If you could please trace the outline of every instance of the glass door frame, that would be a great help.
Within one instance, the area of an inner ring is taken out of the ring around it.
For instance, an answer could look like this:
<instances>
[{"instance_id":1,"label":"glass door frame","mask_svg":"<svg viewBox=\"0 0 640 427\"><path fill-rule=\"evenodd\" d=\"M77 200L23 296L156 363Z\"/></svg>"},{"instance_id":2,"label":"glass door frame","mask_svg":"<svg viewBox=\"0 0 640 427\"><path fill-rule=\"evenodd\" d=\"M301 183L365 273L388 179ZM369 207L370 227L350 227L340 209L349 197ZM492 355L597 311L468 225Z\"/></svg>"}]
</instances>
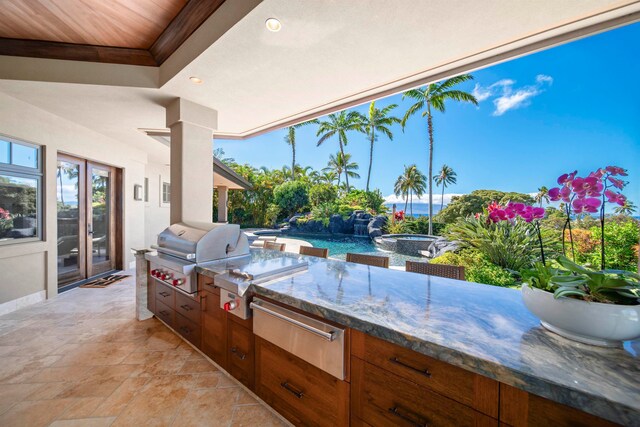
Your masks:
<instances>
[{"instance_id":1,"label":"glass door frame","mask_svg":"<svg viewBox=\"0 0 640 427\"><path fill-rule=\"evenodd\" d=\"M122 267L122 250L121 246L123 237L121 224L122 220L122 170L114 167L63 153L57 152L57 161L61 161L78 166L78 207L79 217L78 240L78 269L62 276L58 273L58 290L62 291L73 288L85 280ZM93 218L93 184L92 180L94 169L108 172L109 182L107 201L109 212L108 216L109 220L107 237L108 241L108 260L93 264L93 241L90 237L93 226L92 222Z\"/></svg>"},{"instance_id":2,"label":"glass door frame","mask_svg":"<svg viewBox=\"0 0 640 427\"><path fill-rule=\"evenodd\" d=\"M110 166L94 162L86 161L86 216L87 220L86 225L86 261L87 277L92 277L115 269L116 253L116 193L115 189L116 185L116 175L115 168ZM93 201L91 196L93 195L93 170L95 169L108 172L108 187L106 204L108 211L108 230L106 235L108 252L108 259L102 262L94 263L93 258L94 241L91 237L95 228L93 222Z\"/></svg>"}]
</instances>

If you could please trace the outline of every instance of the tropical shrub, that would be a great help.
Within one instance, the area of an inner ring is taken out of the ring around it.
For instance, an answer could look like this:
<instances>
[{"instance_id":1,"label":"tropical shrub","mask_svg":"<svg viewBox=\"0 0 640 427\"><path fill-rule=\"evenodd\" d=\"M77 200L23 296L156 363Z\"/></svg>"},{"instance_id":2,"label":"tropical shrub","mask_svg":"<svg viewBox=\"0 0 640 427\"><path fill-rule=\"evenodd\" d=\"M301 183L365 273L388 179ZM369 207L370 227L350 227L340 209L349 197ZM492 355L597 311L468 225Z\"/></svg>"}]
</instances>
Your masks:
<instances>
[{"instance_id":1,"label":"tropical shrub","mask_svg":"<svg viewBox=\"0 0 640 427\"><path fill-rule=\"evenodd\" d=\"M272 203L268 206L265 217L268 226L274 227L276 225L277 221L280 216L281 210L280 206Z\"/></svg>"},{"instance_id":2,"label":"tropical shrub","mask_svg":"<svg viewBox=\"0 0 640 427\"><path fill-rule=\"evenodd\" d=\"M340 209L342 215L351 207L351 212L347 213L347 215L356 210L364 210L370 213L375 214L385 213L387 208L384 204L386 201L379 190L371 191L353 189L338 199L339 210Z\"/></svg>"},{"instance_id":3,"label":"tropical shrub","mask_svg":"<svg viewBox=\"0 0 640 427\"><path fill-rule=\"evenodd\" d=\"M309 202L308 190L306 184L300 181L288 181L275 187L273 194L275 204L279 206L284 215L290 216L306 208Z\"/></svg>"},{"instance_id":4,"label":"tropical shrub","mask_svg":"<svg viewBox=\"0 0 640 427\"><path fill-rule=\"evenodd\" d=\"M540 247L540 241L534 225L519 218L514 218L509 221L494 222L488 219L488 214L479 214L478 216L461 219L455 224L448 228L447 237L451 240L459 241L462 247L473 248L479 251L493 263L504 268L516 271L529 266L541 256Z\"/></svg>"},{"instance_id":5,"label":"tropical shrub","mask_svg":"<svg viewBox=\"0 0 640 427\"><path fill-rule=\"evenodd\" d=\"M605 264L607 268L618 269L632 271L638 271L638 257L634 248L638 243L640 232L640 228L636 220L630 219L624 223L609 222L604 226L604 238L607 243L605 254ZM599 265L601 258L600 246L597 244L602 236L600 226L592 227L590 231L595 242L593 251L586 253L585 257L589 263L596 266ZM574 242L576 238L576 234L574 229Z\"/></svg>"},{"instance_id":6,"label":"tropical shrub","mask_svg":"<svg viewBox=\"0 0 640 427\"><path fill-rule=\"evenodd\" d=\"M335 202L338 196L338 192L336 187L331 184L316 184L311 187L309 191L309 201L312 207L327 203L331 203Z\"/></svg>"},{"instance_id":7,"label":"tropical shrub","mask_svg":"<svg viewBox=\"0 0 640 427\"><path fill-rule=\"evenodd\" d=\"M405 219L401 221L387 221L386 230L385 232L391 234L428 234L429 225L428 216L423 216L421 217L405 217ZM433 234L436 235L442 235L446 226L441 223L435 222L432 224Z\"/></svg>"},{"instance_id":8,"label":"tropical shrub","mask_svg":"<svg viewBox=\"0 0 640 427\"><path fill-rule=\"evenodd\" d=\"M464 249L456 253L452 252L448 252L430 261L431 263L440 264L456 265L465 267L465 278L467 281L498 286L512 286L516 284L515 278L506 270L490 262L481 252L471 249Z\"/></svg>"},{"instance_id":9,"label":"tropical shrub","mask_svg":"<svg viewBox=\"0 0 640 427\"><path fill-rule=\"evenodd\" d=\"M514 192L505 192L494 190L475 190L469 194L458 196L453 196L450 203L434 217L438 221L447 224L455 223L458 220L482 212L485 207L490 203L494 201L501 205L505 205L509 202L518 203L522 203L528 205L534 205L534 198L527 194Z\"/></svg>"},{"instance_id":10,"label":"tropical shrub","mask_svg":"<svg viewBox=\"0 0 640 427\"><path fill-rule=\"evenodd\" d=\"M316 220L322 222L325 227L329 225L330 218L332 214L336 213L337 208L336 208L335 204L331 203L323 203L314 207L311 212L311 216Z\"/></svg>"}]
</instances>

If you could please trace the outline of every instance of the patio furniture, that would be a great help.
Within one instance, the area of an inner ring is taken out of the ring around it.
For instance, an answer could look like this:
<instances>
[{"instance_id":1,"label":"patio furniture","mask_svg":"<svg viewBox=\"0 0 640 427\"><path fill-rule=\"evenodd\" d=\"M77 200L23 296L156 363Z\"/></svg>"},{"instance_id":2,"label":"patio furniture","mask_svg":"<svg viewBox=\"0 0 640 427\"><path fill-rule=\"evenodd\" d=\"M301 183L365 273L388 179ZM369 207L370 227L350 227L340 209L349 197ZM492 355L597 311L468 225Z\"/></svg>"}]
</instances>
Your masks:
<instances>
[{"instance_id":1,"label":"patio furniture","mask_svg":"<svg viewBox=\"0 0 640 427\"><path fill-rule=\"evenodd\" d=\"M406 261L406 271L448 278L465 281L465 267L460 266L441 264L433 264L424 262Z\"/></svg>"},{"instance_id":2,"label":"patio furniture","mask_svg":"<svg viewBox=\"0 0 640 427\"><path fill-rule=\"evenodd\" d=\"M361 264L379 267L388 268L389 266L389 257L362 254L350 253L346 253L346 261Z\"/></svg>"},{"instance_id":3,"label":"patio furniture","mask_svg":"<svg viewBox=\"0 0 640 427\"><path fill-rule=\"evenodd\" d=\"M305 255L323 258L327 258L328 256L328 249L326 248L319 248L308 246L300 246L299 252L301 255Z\"/></svg>"},{"instance_id":4,"label":"patio furniture","mask_svg":"<svg viewBox=\"0 0 640 427\"><path fill-rule=\"evenodd\" d=\"M276 250L282 252L286 251L285 250L286 244L284 243L278 243L269 241L265 241L263 248L265 249Z\"/></svg>"}]
</instances>

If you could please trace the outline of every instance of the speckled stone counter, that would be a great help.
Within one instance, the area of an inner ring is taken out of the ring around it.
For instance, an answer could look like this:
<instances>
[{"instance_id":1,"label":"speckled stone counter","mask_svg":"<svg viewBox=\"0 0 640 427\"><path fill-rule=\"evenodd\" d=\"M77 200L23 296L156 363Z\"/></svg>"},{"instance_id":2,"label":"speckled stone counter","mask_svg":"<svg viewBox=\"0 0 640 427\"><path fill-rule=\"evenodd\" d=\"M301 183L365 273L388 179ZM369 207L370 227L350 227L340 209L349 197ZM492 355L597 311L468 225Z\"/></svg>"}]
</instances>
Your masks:
<instances>
[{"instance_id":1,"label":"speckled stone counter","mask_svg":"<svg viewBox=\"0 0 640 427\"><path fill-rule=\"evenodd\" d=\"M625 343L624 349L609 349L590 346L570 341L545 330L523 304L520 291L331 260L309 257L309 270L293 276L249 287L249 291L392 342L416 351L527 391L625 425L640 425L640 340ZM254 264L296 255L264 250L254 250L250 259ZM226 271L226 262L199 268L198 273L210 276Z\"/></svg>"}]
</instances>

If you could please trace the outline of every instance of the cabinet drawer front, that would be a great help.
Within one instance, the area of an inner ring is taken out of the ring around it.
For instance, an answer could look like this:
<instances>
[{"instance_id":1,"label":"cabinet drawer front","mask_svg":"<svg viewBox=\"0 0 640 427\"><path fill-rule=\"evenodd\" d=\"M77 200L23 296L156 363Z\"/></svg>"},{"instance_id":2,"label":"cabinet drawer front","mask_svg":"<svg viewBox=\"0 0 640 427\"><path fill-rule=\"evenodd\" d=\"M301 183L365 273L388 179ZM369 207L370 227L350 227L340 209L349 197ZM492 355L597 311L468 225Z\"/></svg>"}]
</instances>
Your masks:
<instances>
[{"instance_id":1,"label":"cabinet drawer front","mask_svg":"<svg viewBox=\"0 0 640 427\"><path fill-rule=\"evenodd\" d=\"M190 320L178 313L175 313L175 325L174 329L181 335L190 342L199 348L201 335L200 325Z\"/></svg>"},{"instance_id":2,"label":"cabinet drawer front","mask_svg":"<svg viewBox=\"0 0 640 427\"><path fill-rule=\"evenodd\" d=\"M175 302L175 291L171 288L163 284L156 281L155 288L155 297L157 301L160 301L167 306L173 309Z\"/></svg>"},{"instance_id":3,"label":"cabinet drawer front","mask_svg":"<svg viewBox=\"0 0 640 427\"><path fill-rule=\"evenodd\" d=\"M227 331L226 312L220 308L220 295L205 291L203 292L202 313L202 348L203 352L223 368L227 370Z\"/></svg>"},{"instance_id":4,"label":"cabinet drawer front","mask_svg":"<svg viewBox=\"0 0 640 427\"><path fill-rule=\"evenodd\" d=\"M163 303L163 302L156 300L155 305L156 310L155 315L169 326L174 327L175 315L174 310Z\"/></svg>"},{"instance_id":5,"label":"cabinet drawer front","mask_svg":"<svg viewBox=\"0 0 640 427\"><path fill-rule=\"evenodd\" d=\"M202 275L198 275L198 279L199 283L198 290L202 291L203 290L220 295L220 288L214 285L214 280L213 278Z\"/></svg>"},{"instance_id":6,"label":"cabinet drawer front","mask_svg":"<svg viewBox=\"0 0 640 427\"><path fill-rule=\"evenodd\" d=\"M256 391L258 395L296 425L340 426L349 425L349 384L340 380L276 346L256 336Z\"/></svg>"},{"instance_id":7,"label":"cabinet drawer front","mask_svg":"<svg viewBox=\"0 0 640 427\"><path fill-rule=\"evenodd\" d=\"M176 292L175 297L175 311L196 323L200 323L201 306L199 301L200 297L196 296L197 300L194 299L180 293L181 292Z\"/></svg>"},{"instance_id":8,"label":"cabinet drawer front","mask_svg":"<svg viewBox=\"0 0 640 427\"><path fill-rule=\"evenodd\" d=\"M464 404L493 417L498 418L498 397L499 389L497 381L487 378L377 338L354 330L352 334L352 354L359 358L384 369L410 381Z\"/></svg>"},{"instance_id":9,"label":"cabinet drawer front","mask_svg":"<svg viewBox=\"0 0 640 427\"><path fill-rule=\"evenodd\" d=\"M374 426L385 425L392 425L413 427L418 426L498 426L498 421L457 402L438 394L385 370L354 357L351 362L352 376L352 386L351 395L353 415L367 423Z\"/></svg>"},{"instance_id":10,"label":"cabinet drawer front","mask_svg":"<svg viewBox=\"0 0 640 427\"><path fill-rule=\"evenodd\" d=\"M253 389L254 381L254 336L252 332L235 322L229 321L227 324L227 348L227 364L229 368L229 373L250 389Z\"/></svg>"}]
</instances>

